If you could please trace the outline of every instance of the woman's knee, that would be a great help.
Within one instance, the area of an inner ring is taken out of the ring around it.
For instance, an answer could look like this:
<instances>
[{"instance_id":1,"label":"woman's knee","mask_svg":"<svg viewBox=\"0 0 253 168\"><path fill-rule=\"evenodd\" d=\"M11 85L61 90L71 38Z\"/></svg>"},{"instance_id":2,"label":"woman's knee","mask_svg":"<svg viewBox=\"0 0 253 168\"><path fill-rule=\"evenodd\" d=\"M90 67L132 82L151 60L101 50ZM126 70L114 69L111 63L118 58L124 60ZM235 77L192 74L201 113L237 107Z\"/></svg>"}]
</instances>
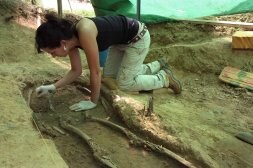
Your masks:
<instances>
[{"instance_id":1,"label":"woman's knee","mask_svg":"<svg viewBox=\"0 0 253 168\"><path fill-rule=\"evenodd\" d=\"M133 89L133 83L128 83L130 82L127 83L123 81L117 81L118 86L120 90L125 91L133 91L134 87Z\"/></svg>"}]
</instances>

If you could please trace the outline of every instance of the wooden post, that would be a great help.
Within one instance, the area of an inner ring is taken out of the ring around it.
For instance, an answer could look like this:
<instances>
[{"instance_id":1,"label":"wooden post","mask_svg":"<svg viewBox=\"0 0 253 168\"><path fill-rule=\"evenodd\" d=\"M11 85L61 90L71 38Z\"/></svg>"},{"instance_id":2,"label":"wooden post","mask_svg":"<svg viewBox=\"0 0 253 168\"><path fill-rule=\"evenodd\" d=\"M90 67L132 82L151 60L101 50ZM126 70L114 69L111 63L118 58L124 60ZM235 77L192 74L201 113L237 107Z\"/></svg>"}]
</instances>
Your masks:
<instances>
[{"instance_id":1,"label":"wooden post","mask_svg":"<svg viewBox=\"0 0 253 168\"><path fill-rule=\"evenodd\" d=\"M151 115L154 111L153 105L154 107L153 103L154 104L153 102L154 100L153 96L151 96L148 103L148 107L146 116L149 116L150 117Z\"/></svg>"},{"instance_id":2,"label":"wooden post","mask_svg":"<svg viewBox=\"0 0 253 168\"><path fill-rule=\"evenodd\" d=\"M61 17L63 16L62 4L62 0L57 0L58 8L58 16Z\"/></svg>"}]
</instances>

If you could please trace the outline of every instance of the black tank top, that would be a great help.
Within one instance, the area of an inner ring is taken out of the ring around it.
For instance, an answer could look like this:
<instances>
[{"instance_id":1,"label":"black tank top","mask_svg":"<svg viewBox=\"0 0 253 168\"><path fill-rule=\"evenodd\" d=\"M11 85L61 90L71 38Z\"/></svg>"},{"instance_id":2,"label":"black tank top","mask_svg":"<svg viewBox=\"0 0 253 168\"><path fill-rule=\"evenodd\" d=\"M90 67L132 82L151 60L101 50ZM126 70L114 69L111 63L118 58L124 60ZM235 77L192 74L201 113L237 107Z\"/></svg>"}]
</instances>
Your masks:
<instances>
[{"instance_id":1,"label":"black tank top","mask_svg":"<svg viewBox=\"0 0 253 168\"><path fill-rule=\"evenodd\" d=\"M98 31L97 40L99 51L102 51L108 48L109 46L119 44L125 44L129 41L135 37L138 31L139 27L138 21L121 15L117 15L119 16L106 16L90 18L95 24L97 28ZM78 34L76 31L75 34L78 39Z\"/></svg>"}]
</instances>

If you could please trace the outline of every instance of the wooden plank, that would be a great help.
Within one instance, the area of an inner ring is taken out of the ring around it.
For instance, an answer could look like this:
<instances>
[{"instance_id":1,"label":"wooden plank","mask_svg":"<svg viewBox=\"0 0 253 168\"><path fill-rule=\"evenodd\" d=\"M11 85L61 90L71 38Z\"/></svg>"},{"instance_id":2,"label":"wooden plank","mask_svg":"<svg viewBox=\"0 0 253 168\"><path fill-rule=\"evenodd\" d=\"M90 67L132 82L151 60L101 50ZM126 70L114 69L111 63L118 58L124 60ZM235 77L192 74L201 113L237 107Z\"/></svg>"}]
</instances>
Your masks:
<instances>
[{"instance_id":1,"label":"wooden plank","mask_svg":"<svg viewBox=\"0 0 253 168\"><path fill-rule=\"evenodd\" d=\"M244 22L240 22L226 21L218 21L210 20L194 19L175 19L178 21L189 22L197 24L206 24L215 25L226 26L237 27L241 27L248 28L253 30L253 23Z\"/></svg>"},{"instance_id":2,"label":"wooden plank","mask_svg":"<svg viewBox=\"0 0 253 168\"><path fill-rule=\"evenodd\" d=\"M239 31L235 32L232 36L232 48L237 49L253 49L253 31Z\"/></svg>"},{"instance_id":3,"label":"wooden plank","mask_svg":"<svg viewBox=\"0 0 253 168\"><path fill-rule=\"evenodd\" d=\"M250 90L253 90L253 73L248 72L238 69L231 67L225 67L221 73L219 77L220 80L226 83L227 83L240 87L246 88Z\"/></svg>"}]
</instances>

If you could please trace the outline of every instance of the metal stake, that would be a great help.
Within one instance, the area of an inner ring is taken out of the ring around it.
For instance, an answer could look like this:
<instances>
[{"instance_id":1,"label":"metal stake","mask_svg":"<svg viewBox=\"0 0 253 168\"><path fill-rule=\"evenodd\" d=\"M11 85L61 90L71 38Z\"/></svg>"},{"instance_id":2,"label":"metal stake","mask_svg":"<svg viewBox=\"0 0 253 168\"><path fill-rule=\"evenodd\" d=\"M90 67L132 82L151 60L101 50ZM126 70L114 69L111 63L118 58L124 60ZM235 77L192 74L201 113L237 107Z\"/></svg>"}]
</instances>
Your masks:
<instances>
[{"instance_id":1,"label":"metal stake","mask_svg":"<svg viewBox=\"0 0 253 168\"><path fill-rule=\"evenodd\" d=\"M141 0L137 0L137 20L141 21L140 20L141 10Z\"/></svg>"}]
</instances>

